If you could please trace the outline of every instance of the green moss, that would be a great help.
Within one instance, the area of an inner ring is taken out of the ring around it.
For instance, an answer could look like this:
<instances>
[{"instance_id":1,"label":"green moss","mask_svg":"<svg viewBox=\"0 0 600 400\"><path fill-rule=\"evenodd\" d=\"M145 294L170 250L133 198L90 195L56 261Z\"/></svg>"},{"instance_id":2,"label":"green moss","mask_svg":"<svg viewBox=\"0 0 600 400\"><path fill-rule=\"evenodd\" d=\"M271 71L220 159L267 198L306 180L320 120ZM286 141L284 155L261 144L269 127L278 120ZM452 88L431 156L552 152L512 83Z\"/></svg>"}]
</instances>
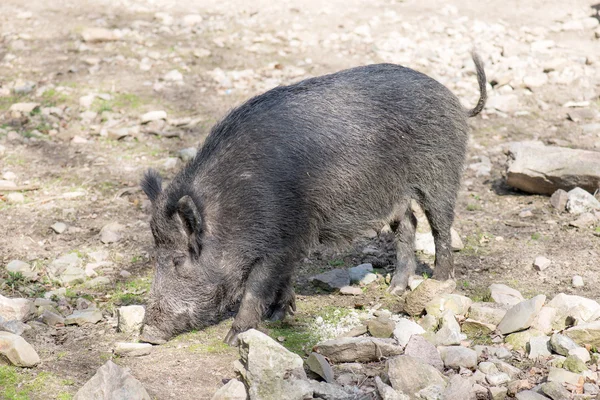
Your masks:
<instances>
[{"instance_id":1,"label":"green moss","mask_svg":"<svg viewBox=\"0 0 600 400\"><path fill-rule=\"evenodd\" d=\"M542 236L540 233L536 232L532 234L531 237L532 240L538 240L543 237Z\"/></svg>"},{"instance_id":2,"label":"green moss","mask_svg":"<svg viewBox=\"0 0 600 400\"><path fill-rule=\"evenodd\" d=\"M33 398L38 399L42 398L47 399L55 398L62 399L69 399L73 397L70 394L64 391L65 386L72 386L74 383L64 384L65 380L61 380L55 375L49 372L43 371L35 374L35 371L21 369L11 366L0 366L0 398L7 400L29 400ZM57 389L63 397L55 397L50 394L51 389Z\"/></svg>"},{"instance_id":3,"label":"green moss","mask_svg":"<svg viewBox=\"0 0 600 400\"><path fill-rule=\"evenodd\" d=\"M111 100L103 100L98 98L94 100L92 107L93 110L99 113L106 111L114 111L127 109L132 110L138 109L144 103L140 97L134 94L128 93L120 93L112 96Z\"/></svg>"},{"instance_id":4,"label":"green moss","mask_svg":"<svg viewBox=\"0 0 600 400\"><path fill-rule=\"evenodd\" d=\"M331 266L336 267L344 266L345 262L343 260L339 259L335 259L330 261L327 263Z\"/></svg>"},{"instance_id":5,"label":"green moss","mask_svg":"<svg viewBox=\"0 0 600 400\"><path fill-rule=\"evenodd\" d=\"M309 324L297 321L292 323L285 321L279 321L277 322L267 323L266 325L269 330L269 336L276 340L279 338L284 338L282 345L289 350L299 355L304 356L318 342L318 338L310 330Z\"/></svg>"}]
</instances>

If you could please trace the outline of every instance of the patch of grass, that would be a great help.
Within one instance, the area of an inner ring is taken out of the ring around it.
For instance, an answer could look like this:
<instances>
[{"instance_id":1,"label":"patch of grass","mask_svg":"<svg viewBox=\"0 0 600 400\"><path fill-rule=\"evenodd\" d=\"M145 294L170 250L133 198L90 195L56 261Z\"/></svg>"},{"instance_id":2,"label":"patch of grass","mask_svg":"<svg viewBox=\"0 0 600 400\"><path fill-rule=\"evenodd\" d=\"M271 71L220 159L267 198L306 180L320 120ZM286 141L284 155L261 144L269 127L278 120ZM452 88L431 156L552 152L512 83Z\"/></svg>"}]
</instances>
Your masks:
<instances>
[{"instance_id":1,"label":"patch of grass","mask_svg":"<svg viewBox=\"0 0 600 400\"><path fill-rule=\"evenodd\" d=\"M132 110L138 109L144 103L140 97L134 94L128 93L120 93L112 96L110 100L95 99L93 104L92 109L100 114L105 111L111 111L127 109Z\"/></svg>"},{"instance_id":2,"label":"patch of grass","mask_svg":"<svg viewBox=\"0 0 600 400\"><path fill-rule=\"evenodd\" d=\"M42 371L33 376L31 371L27 370L22 370L12 366L0 366L0 398L7 400L28 400L32 398L50 398L48 389L56 387L60 390L64 386L72 386L74 382L67 384L63 383L66 381L60 379L55 375L49 372ZM62 397L56 397L59 399L69 399L73 396L66 392L61 391Z\"/></svg>"},{"instance_id":3,"label":"patch of grass","mask_svg":"<svg viewBox=\"0 0 600 400\"><path fill-rule=\"evenodd\" d=\"M114 305L122 306L136 304L142 304L145 302L144 295L150 290L151 284L151 279L142 277L126 282L119 282L113 295L111 300Z\"/></svg>"},{"instance_id":4,"label":"patch of grass","mask_svg":"<svg viewBox=\"0 0 600 400\"><path fill-rule=\"evenodd\" d=\"M532 234L531 237L532 240L538 240L542 238L542 235L538 232L536 232Z\"/></svg>"},{"instance_id":5,"label":"patch of grass","mask_svg":"<svg viewBox=\"0 0 600 400\"><path fill-rule=\"evenodd\" d=\"M489 289L487 288L479 288L481 289L476 289L472 291L469 297L474 301L472 302L492 302L491 293Z\"/></svg>"},{"instance_id":6,"label":"patch of grass","mask_svg":"<svg viewBox=\"0 0 600 400\"><path fill-rule=\"evenodd\" d=\"M195 343L189 346L187 350L191 352L197 352L207 354L222 354L230 352L232 348L221 340L220 338L213 338L207 343Z\"/></svg>"},{"instance_id":7,"label":"patch of grass","mask_svg":"<svg viewBox=\"0 0 600 400\"><path fill-rule=\"evenodd\" d=\"M58 394L56 398L58 400L69 400L73 399L73 395L69 393L63 392L62 392Z\"/></svg>"},{"instance_id":8,"label":"patch of grass","mask_svg":"<svg viewBox=\"0 0 600 400\"><path fill-rule=\"evenodd\" d=\"M296 322L292 324L287 321L279 321L274 322L266 323L270 336L276 340L280 337L284 337L284 341L281 344L289 350L299 355L304 356L318 341L318 339L310 330L308 323L300 323Z\"/></svg>"},{"instance_id":9,"label":"patch of grass","mask_svg":"<svg viewBox=\"0 0 600 400\"><path fill-rule=\"evenodd\" d=\"M600 233L600 226L599 226L595 228L595 232L596 232Z\"/></svg>"},{"instance_id":10,"label":"patch of grass","mask_svg":"<svg viewBox=\"0 0 600 400\"><path fill-rule=\"evenodd\" d=\"M22 274L21 272L12 272L8 271L8 276L5 282L5 283L9 286L14 290L15 290L21 285L25 283L25 278Z\"/></svg>"},{"instance_id":11,"label":"patch of grass","mask_svg":"<svg viewBox=\"0 0 600 400\"><path fill-rule=\"evenodd\" d=\"M469 282L465 280L461 282L460 281L460 285L461 285L463 289L468 289L470 286L470 282Z\"/></svg>"},{"instance_id":12,"label":"patch of grass","mask_svg":"<svg viewBox=\"0 0 600 400\"><path fill-rule=\"evenodd\" d=\"M62 351L57 354L57 360L61 360L63 358L67 355L67 352L66 351Z\"/></svg>"},{"instance_id":13,"label":"patch of grass","mask_svg":"<svg viewBox=\"0 0 600 400\"><path fill-rule=\"evenodd\" d=\"M473 212L473 211L477 211L481 210L481 206L478 204L473 203L469 203L466 208L467 210Z\"/></svg>"},{"instance_id":14,"label":"patch of grass","mask_svg":"<svg viewBox=\"0 0 600 400\"><path fill-rule=\"evenodd\" d=\"M344 266L344 261L340 259L329 260L328 264L333 267L337 267Z\"/></svg>"},{"instance_id":15,"label":"patch of grass","mask_svg":"<svg viewBox=\"0 0 600 400\"><path fill-rule=\"evenodd\" d=\"M42 94L42 100L41 102L44 107L51 107L69 101L69 96L64 93L59 93L55 88L51 88L47 90Z\"/></svg>"},{"instance_id":16,"label":"patch of grass","mask_svg":"<svg viewBox=\"0 0 600 400\"><path fill-rule=\"evenodd\" d=\"M17 103L18 103L22 100L22 96L18 96L10 95L12 96L4 97L0 97L0 111L6 111L10 108L12 104Z\"/></svg>"},{"instance_id":17,"label":"patch of grass","mask_svg":"<svg viewBox=\"0 0 600 400\"><path fill-rule=\"evenodd\" d=\"M487 233L474 233L476 234L468 235L465 239L464 247L461 251L462 254L467 255L482 255L486 254L490 250L484 245L491 240L493 236Z\"/></svg>"}]
</instances>

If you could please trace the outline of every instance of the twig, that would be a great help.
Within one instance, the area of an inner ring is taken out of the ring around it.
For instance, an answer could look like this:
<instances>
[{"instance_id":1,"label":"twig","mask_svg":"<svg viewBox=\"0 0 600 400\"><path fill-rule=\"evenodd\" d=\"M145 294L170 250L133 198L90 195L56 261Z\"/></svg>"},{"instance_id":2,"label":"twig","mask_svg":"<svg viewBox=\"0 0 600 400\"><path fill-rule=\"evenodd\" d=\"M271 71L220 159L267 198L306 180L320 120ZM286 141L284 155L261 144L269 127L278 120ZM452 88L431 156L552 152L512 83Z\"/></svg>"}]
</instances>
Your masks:
<instances>
[{"instance_id":1,"label":"twig","mask_svg":"<svg viewBox=\"0 0 600 400\"><path fill-rule=\"evenodd\" d=\"M21 191L32 191L40 189L40 186L36 185L25 185L27 186L22 186L8 187L0 188L0 192L4 192Z\"/></svg>"}]
</instances>

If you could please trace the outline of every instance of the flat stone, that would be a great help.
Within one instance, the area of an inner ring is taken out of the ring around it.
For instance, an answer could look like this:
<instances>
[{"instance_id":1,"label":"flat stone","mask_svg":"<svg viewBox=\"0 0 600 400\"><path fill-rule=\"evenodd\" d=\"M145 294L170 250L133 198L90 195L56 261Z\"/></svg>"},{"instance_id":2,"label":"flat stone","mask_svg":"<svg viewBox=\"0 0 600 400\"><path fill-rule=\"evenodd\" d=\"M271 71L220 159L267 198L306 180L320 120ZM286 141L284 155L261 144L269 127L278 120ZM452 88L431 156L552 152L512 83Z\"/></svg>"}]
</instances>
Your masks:
<instances>
[{"instance_id":1,"label":"flat stone","mask_svg":"<svg viewBox=\"0 0 600 400\"><path fill-rule=\"evenodd\" d=\"M418 334L415 334L411 336L409 341L404 350L404 354L411 357L419 359L441 371L443 371L444 365L443 361L436 347L422 336Z\"/></svg>"},{"instance_id":2,"label":"flat stone","mask_svg":"<svg viewBox=\"0 0 600 400\"><path fill-rule=\"evenodd\" d=\"M83 40L88 43L98 43L103 42L114 41L119 40L119 36L113 31L108 29L102 28L87 28L82 31L81 35Z\"/></svg>"},{"instance_id":3,"label":"flat stone","mask_svg":"<svg viewBox=\"0 0 600 400\"><path fill-rule=\"evenodd\" d=\"M49 264L47 268L47 271L50 279L55 280L59 280L62 273L69 267L81 267L82 262L78 255L74 253L70 253L56 259Z\"/></svg>"},{"instance_id":4,"label":"flat stone","mask_svg":"<svg viewBox=\"0 0 600 400\"><path fill-rule=\"evenodd\" d=\"M237 379L232 379L216 391L211 400L247 400L247 395L245 385Z\"/></svg>"},{"instance_id":5,"label":"flat stone","mask_svg":"<svg viewBox=\"0 0 600 400\"><path fill-rule=\"evenodd\" d=\"M568 199L567 203L566 208L569 213L578 215L590 211L596 211L600 210L600 202L589 192L579 187L576 187L568 192ZM595 192L594 188L591 192Z\"/></svg>"},{"instance_id":6,"label":"flat stone","mask_svg":"<svg viewBox=\"0 0 600 400\"><path fill-rule=\"evenodd\" d=\"M6 266L6 270L10 272L16 273L20 273L24 277L29 280L37 280L38 276L37 272L33 271L33 270L29 264L20 260L11 260Z\"/></svg>"},{"instance_id":7,"label":"flat stone","mask_svg":"<svg viewBox=\"0 0 600 400\"><path fill-rule=\"evenodd\" d=\"M318 353L312 352L305 362L311 371L322 377L326 382L331 383L335 382L333 369L326 359L322 355Z\"/></svg>"},{"instance_id":8,"label":"flat stone","mask_svg":"<svg viewBox=\"0 0 600 400\"><path fill-rule=\"evenodd\" d=\"M561 189L557 189L552 195L550 199L550 202L552 206L556 209L561 212L565 211L567 202L568 200L568 194L565 190Z\"/></svg>"},{"instance_id":9,"label":"flat stone","mask_svg":"<svg viewBox=\"0 0 600 400\"><path fill-rule=\"evenodd\" d=\"M591 151L550 146L546 146L540 143L518 142L510 146L509 151L510 162L507 172L507 184L511 186L529 193L552 195L558 189L570 190L574 188L579 187L591 192L597 189L600 178L600 153Z\"/></svg>"},{"instance_id":10,"label":"flat stone","mask_svg":"<svg viewBox=\"0 0 600 400\"><path fill-rule=\"evenodd\" d=\"M587 349L583 347L579 347L579 348L569 350L569 356L573 356L572 355L576 356L585 363L591 361L591 357L590 354Z\"/></svg>"},{"instance_id":11,"label":"flat stone","mask_svg":"<svg viewBox=\"0 0 600 400\"><path fill-rule=\"evenodd\" d=\"M75 394L73 400L109 399L146 400L152 399L150 397L140 382L124 369L109 360L97 370L95 375Z\"/></svg>"},{"instance_id":12,"label":"flat stone","mask_svg":"<svg viewBox=\"0 0 600 400\"><path fill-rule=\"evenodd\" d=\"M0 331L0 354L7 359L13 365L20 367L32 367L36 365L40 362L40 358L32 346L23 338L15 334L8 332Z\"/></svg>"},{"instance_id":13,"label":"flat stone","mask_svg":"<svg viewBox=\"0 0 600 400\"><path fill-rule=\"evenodd\" d=\"M81 268L73 266L67 266L65 270L60 274L59 279L64 285L73 285L83 283L87 277L84 270Z\"/></svg>"},{"instance_id":14,"label":"flat stone","mask_svg":"<svg viewBox=\"0 0 600 400\"><path fill-rule=\"evenodd\" d=\"M114 353L119 356L128 357L135 357L149 355L152 351L152 345L148 343L135 343L119 342L115 344Z\"/></svg>"},{"instance_id":15,"label":"flat stone","mask_svg":"<svg viewBox=\"0 0 600 400\"><path fill-rule=\"evenodd\" d=\"M570 328L563 333L570 338L576 343L582 346L589 345L593 347L600 347L600 321L596 321L588 323L581 324Z\"/></svg>"},{"instance_id":16,"label":"flat stone","mask_svg":"<svg viewBox=\"0 0 600 400\"><path fill-rule=\"evenodd\" d=\"M461 328L463 333L467 335L467 337L475 337L489 335L496 330L496 325L488 324L483 322L470 319L467 319L462 323Z\"/></svg>"},{"instance_id":17,"label":"flat stone","mask_svg":"<svg viewBox=\"0 0 600 400\"><path fill-rule=\"evenodd\" d=\"M466 335L462 334L460 327L454 315L451 310L447 310L442 314L440 328L435 334L435 344L445 346L457 345L467 338Z\"/></svg>"},{"instance_id":18,"label":"flat stone","mask_svg":"<svg viewBox=\"0 0 600 400\"><path fill-rule=\"evenodd\" d=\"M561 368L557 368L549 367L549 373L547 379L550 382L556 382L562 384L566 383L577 386L582 386L585 380L583 375L577 374L566 370Z\"/></svg>"},{"instance_id":19,"label":"flat stone","mask_svg":"<svg viewBox=\"0 0 600 400\"><path fill-rule=\"evenodd\" d=\"M554 352L563 356L568 356L570 351L579 347L577 343L575 343L570 337L560 334L556 333L551 336L550 343L551 348Z\"/></svg>"},{"instance_id":20,"label":"flat stone","mask_svg":"<svg viewBox=\"0 0 600 400\"><path fill-rule=\"evenodd\" d=\"M498 325L505 315L507 311L510 306L505 304L491 303L473 303L469 310L468 317L473 320L480 321L484 323L494 325Z\"/></svg>"},{"instance_id":21,"label":"flat stone","mask_svg":"<svg viewBox=\"0 0 600 400\"><path fill-rule=\"evenodd\" d=\"M183 75L177 70L172 70L163 76L163 80L169 82L182 82L183 80Z\"/></svg>"},{"instance_id":22,"label":"flat stone","mask_svg":"<svg viewBox=\"0 0 600 400\"><path fill-rule=\"evenodd\" d=\"M369 273L373 272L373 266L369 263L365 263L348 269L349 274L351 283L360 283L363 278Z\"/></svg>"},{"instance_id":23,"label":"flat stone","mask_svg":"<svg viewBox=\"0 0 600 400\"><path fill-rule=\"evenodd\" d=\"M15 103L10 106L9 111L13 111L18 112L25 114L29 114L39 107L40 105L39 103L31 102L25 102L21 103Z\"/></svg>"},{"instance_id":24,"label":"flat stone","mask_svg":"<svg viewBox=\"0 0 600 400\"><path fill-rule=\"evenodd\" d=\"M552 325L556 317L557 311L554 307L543 306L537 315L531 325L531 328L538 330L542 332L547 335L552 333L553 329Z\"/></svg>"},{"instance_id":25,"label":"flat stone","mask_svg":"<svg viewBox=\"0 0 600 400\"><path fill-rule=\"evenodd\" d=\"M379 376L375 376L375 383L379 394L383 400L410 400L410 397L398 392L390 386L384 383Z\"/></svg>"},{"instance_id":26,"label":"flat stone","mask_svg":"<svg viewBox=\"0 0 600 400\"><path fill-rule=\"evenodd\" d=\"M405 355L390 358L386 364L386 368L392 387L396 390L408 395L412 399L416 398L416 393L426 388L431 385L438 385L445 389L446 385L446 379L438 370L430 365L425 363L418 359Z\"/></svg>"},{"instance_id":27,"label":"flat stone","mask_svg":"<svg viewBox=\"0 0 600 400\"><path fill-rule=\"evenodd\" d=\"M167 114L166 112L161 110L162 111L154 111L148 112L142 115L141 118L141 123L144 124L152 121L161 120L166 120L167 118Z\"/></svg>"},{"instance_id":28,"label":"flat stone","mask_svg":"<svg viewBox=\"0 0 600 400\"><path fill-rule=\"evenodd\" d=\"M517 400L548 400L548 398L542 395L530 390L526 390L518 393L515 396Z\"/></svg>"},{"instance_id":29,"label":"flat stone","mask_svg":"<svg viewBox=\"0 0 600 400\"><path fill-rule=\"evenodd\" d=\"M476 400L475 394L473 390L474 382L472 379L465 378L458 374L451 377L446 388L443 393L442 398L445 399L453 399L472 400Z\"/></svg>"},{"instance_id":30,"label":"flat stone","mask_svg":"<svg viewBox=\"0 0 600 400\"><path fill-rule=\"evenodd\" d=\"M532 359L536 359L540 357L551 357L550 346L550 337L546 336L539 336L537 337L532 337L529 342L529 346L528 351L529 353L528 358Z\"/></svg>"},{"instance_id":31,"label":"flat stone","mask_svg":"<svg viewBox=\"0 0 600 400\"><path fill-rule=\"evenodd\" d=\"M49 326L64 325L65 321L64 317L58 314L48 310L44 310L41 316L40 315L40 320L44 323Z\"/></svg>"},{"instance_id":32,"label":"flat stone","mask_svg":"<svg viewBox=\"0 0 600 400\"><path fill-rule=\"evenodd\" d=\"M350 285L350 276L348 270L344 269L335 269L309 278L309 281L315 286L324 290L329 291L335 291Z\"/></svg>"},{"instance_id":33,"label":"flat stone","mask_svg":"<svg viewBox=\"0 0 600 400\"><path fill-rule=\"evenodd\" d=\"M507 397L508 389L504 387L490 387L489 390L489 395L491 399L492 400L503 400Z\"/></svg>"},{"instance_id":34,"label":"flat stone","mask_svg":"<svg viewBox=\"0 0 600 400\"><path fill-rule=\"evenodd\" d=\"M396 340L392 339L384 339L365 337L355 338L353 336L329 340L318 344L313 349L327 358L333 363L352 362L368 362L377 361L382 357L390 357L402 353L402 347L396 344Z\"/></svg>"},{"instance_id":35,"label":"flat stone","mask_svg":"<svg viewBox=\"0 0 600 400\"><path fill-rule=\"evenodd\" d=\"M418 324L408 319L404 318L400 318L400 320L396 323L393 335L398 342L401 346L406 346L409 342L412 336L422 334L426 331Z\"/></svg>"},{"instance_id":36,"label":"flat stone","mask_svg":"<svg viewBox=\"0 0 600 400\"><path fill-rule=\"evenodd\" d=\"M501 372L494 374L486 375L486 380L490 385L495 386L499 386L508 383L511 379L509 375L503 372Z\"/></svg>"},{"instance_id":37,"label":"flat stone","mask_svg":"<svg viewBox=\"0 0 600 400\"><path fill-rule=\"evenodd\" d=\"M456 287L456 282L452 280L448 280L443 282L432 279L427 279L414 290L410 292L406 297L406 303L405 301L404 311L410 315L419 315L424 311L427 304L436 297L444 294L451 293Z\"/></svg>"},{"instance_id":38,"label":"flat stone","mask_svg":"<svg viewBox=\"0 0 600 400\"><path fill-rule=\"evenodd\" d=\"M361 288L354 286L345 286L341 288L340 289L340 294L345 295L351 295L355 296L364 294Z\"/></svg>"},{"instance_id":39,"label":"flat stone","mask_svg":"<svg viewBox=\"0 0 600 400\"><path fill-rule=\"evenodd\" d=\"M65 325L82 325L87 323L94 324L102 320L102 311L95 309L82 310L73 312L73 313L65 318Z\"/></svg>"},{"instance_id":40,"label":"flat stone","mask_svg":"<svg viewBox=\"0 0 600 400\"><path fill-rule=\"evenodd\" d=\"M426 305L426 312L428 315L432 315L439 318L445 310L451 310L456 315L465 316L469 310L473 302L469 297L456 294L444 294L433 299Z\"/></svg>"},{"instance_id":41,"label":"flat stone","mask_svg":"<svg viewBox=\"0 0 600 400\"><path fill-rule=\"evenodd\" d=\"M514 379L521 374L521 370L504 361L496 359L491 359L491 363L492 361L496 366L500 372L508 374L511 379Z\"/></svg>"},{"instance_id":42,"label":"flat stone","mask_svg":"<svg viewBox=\"0 0 600 400\"><path fill-rule=\"evenodd\" d=\"M538 271L543 271L547 269L551 265L551 261L547 258L542 256L537 256L539 257L536 257L533 264L534 268Z\"/></svg>"},{"instance_id":43,"label":"flat stone","mask_svg":"<svg viewBox=\"0 0 600 400\"><path fill-rule=\"evenodd\" d=\"M33 302L27 299L23 298L11 298L5 297L0 294L0 317L7 321L14 320L22 321L26 321L32 314L34 309Z\"/></svg>"},{"instance_id":44,"label":"flat stone","mask_svg":"<svg viewBox=\"0 0 600 400\"><path fill-rule=\"evenodd\" d=\"M520 292L503 284L492 284L489 288L491 297L496 303L513 306L525 300Z\"/></svg>"},{"instance_id":45,"label":"flat stone","mask_svg":"<svg viewBox=\"0 0 600 400\"><path fill-rule=\"evenodd\" d=\"M539 295L529 300L523 301L508 310L505 316L496 329L503 335L523 330L529 328L542 307L546 299L546 295Z\"/></svg>"},{"instance_id":46,"label":"flat stone","mask_svg":"<svg viewBox=\"0 0 600 400\"><path fill-rule=\"evenodd\" d=\"M391 320L387 317L380 317L376 319L369 320L367 324L368 329L371 336L381 338L390 338L395 330L396 324Z\"/></svg>"},{"instance_id":47,"label":"flat stone","mask_svg":"<svg viewBox=\"0 0 600 400\"><path fill-rule=\"evenodd\" d=\"M441 347L440 350L441 357L446 367L456 369L465 368L472 369L477 366L477 353L473 350L465 347L459 346L450 346L448 347Z\"/></svg>"},{"instance_id":48,"label":"flat stone","mask_svg":"<svg viewBox=\"0 0 600 400\"><path fill-rule=\"evenodd\" d=\"M55 233L60 234L64 233L66 230L67 229L67 225L65 223L59 222L55 222L51 227L51 228Z\"/></svg>"},{"instance_id":49,"label":"flat stone","mask_svg":"<svg viewBox=\"0 0 600 400\"><path fill-rule=\"evenodd\" d=\"M542 384L540 388L542 393L549 397L553 400L570 400L571 396L570 392L564 388L562 384L555 382L549 382Z\"/></svg>"},{"instance_id":50,"label":"flat stone","mask_svg":"<svg viewBox=\"0 0 600 400\"><path fill-rule=\"evenodd\" d=\"M527 345L532 337L539 336L544 336L543 333L534 329L529 329L527 330L510 334L505 338L505 343L511 345L514 350L525 350Z\"/></svg>"},{"instance_id":51,"label":"flat stone","mask_svg":"<svg viewBox=\"0 0 600 400\"><path fill-rule=\"evenodd\" d=\"M138 305L132 305L126 306L119 307L118 312L118 330L122 332L139 334L142 327L145 314L145 310L144 306Z\"/></svg>"},{"instance_id":52,"label":"flat stone","mask_svg":"<svg viewBox=\"0 0 600 400\"><path fill-rule=\"evenodd\" d=\"M118 242L122 237L122 233L126 227L116 222L111 222L103 227L100 232L100 239L102 243L107 244Z\"/></svg>"}]
</instances>

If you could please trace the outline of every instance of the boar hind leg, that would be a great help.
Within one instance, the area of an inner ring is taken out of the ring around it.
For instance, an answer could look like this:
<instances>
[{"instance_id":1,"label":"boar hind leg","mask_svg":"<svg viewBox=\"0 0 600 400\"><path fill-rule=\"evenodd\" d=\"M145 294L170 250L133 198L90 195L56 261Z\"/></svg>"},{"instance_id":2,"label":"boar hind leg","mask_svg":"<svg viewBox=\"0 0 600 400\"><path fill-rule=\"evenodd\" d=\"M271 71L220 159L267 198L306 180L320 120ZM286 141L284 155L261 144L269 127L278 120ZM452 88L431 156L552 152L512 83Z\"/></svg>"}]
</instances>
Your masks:
<instances>
[{"instance_id":1,"label":"boar hind leg","mask_svg":"<svg viewBox=\"0 0 600 400\"><path fill-rule=\"evenodd\" d=\"M231 328L224 341L231 346L236 346L238 343L238 334L250 329L257 328L263 317L268 314L272 305L283 304L284 299L289 304L295 307L293 291L289 291L290 276L281 272L279 266L282 262L274 264L269 262L264 261L258 263L254 266L247 279L243 297L237 314L234 320Z\"/></svg>"},{"instance_id":2,"label":"boar hind leg","mask_svg":"<svg viewBox=\"0 0 600 400\"><path fill-rule=\"evenodd\" d=\"M440 192L438 196L426 195L423 199L422 205L432 230L435 246L435 262L434 277L439 280L444 280L454 278L454 265L451 244L451 228L454 216L454 206L456 193Z\"/></svg>"},{"instance_id":3,"label":"boar hind leg","mask_svg":"<svg viewBox=\"0 0 600 400\"><path fill-rule=\"evenodd\" d=\"M403 214L399 214L400 218L396 220L395 236L397 241L397 265L389 290L393 294L399 294L403 292L408 285L408 280L409 276L414 274L416 269L416 262L414 246L417 221L410 206L410 201L406 201L403 205Z\"/></svg>"}]
</instances>

